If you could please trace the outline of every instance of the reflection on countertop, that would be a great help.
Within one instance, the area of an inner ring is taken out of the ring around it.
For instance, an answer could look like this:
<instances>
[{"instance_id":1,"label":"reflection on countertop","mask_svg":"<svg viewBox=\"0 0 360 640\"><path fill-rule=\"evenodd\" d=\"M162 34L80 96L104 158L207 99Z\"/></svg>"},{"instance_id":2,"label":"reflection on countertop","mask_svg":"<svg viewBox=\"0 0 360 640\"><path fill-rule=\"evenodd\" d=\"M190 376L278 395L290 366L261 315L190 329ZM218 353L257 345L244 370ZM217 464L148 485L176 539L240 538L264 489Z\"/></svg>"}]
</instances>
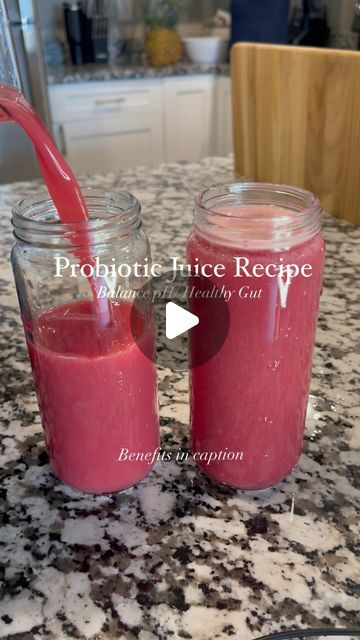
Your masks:
<instances>
[{"instance_id":1,"label":"reflection on countertop","mask_svg":"<svg viewBox=\"0 0 360 640\"><path fill-rule=\"evenodd\" d=\"M205 640L234 638L248 640L283 629L298 627L357 627L358 617L356 545L359 539L359 492L356 480L359 438L355 430L359 418L358 393L358 358L355 354L359 331L358 269L360 229L325 215L324 222L327 258L318 329L304 450L298 467L287 480L269 490L248 493L218 486L201 474L191 459L159 463L147 479L137 487L121 495L90 496L73 491L56 481L48 463L9 259L12 236L9 211L16 201L39 191L39 182L0 186L0 319L1 371L8 388L1 388L1 500L0 559L3 569L3 589L0 607L0 638L129 640L184 639ZM205 185L233 181L232 160L211 158L198 163L165 165L152 170L142 168L87 177L86 182L95 187L128 189L141 200L144 220L155 260L168 265L170 255L184 257L184 247L192 219L192 198ZM188 375L164 369L159 371L160 411L163 450L175 453L188 447Z\"/></svg>"},{"instance_id":2,"label":"reflection on countertop","mask_svg":"<svg viewBox=\"0 0 360 640\"><path fill-rule=\"evenodd\" d=\"M47 69L47 80L48 84L59 84L95 81L117 80L148 79L204 74L229 75L230 69L230 64L197 64L185 62L174 65L158 68L151 67L147 65L106 65L90 64L76 67L71 65L59 66L49 66Z\"/></svg>"}]
</instances>

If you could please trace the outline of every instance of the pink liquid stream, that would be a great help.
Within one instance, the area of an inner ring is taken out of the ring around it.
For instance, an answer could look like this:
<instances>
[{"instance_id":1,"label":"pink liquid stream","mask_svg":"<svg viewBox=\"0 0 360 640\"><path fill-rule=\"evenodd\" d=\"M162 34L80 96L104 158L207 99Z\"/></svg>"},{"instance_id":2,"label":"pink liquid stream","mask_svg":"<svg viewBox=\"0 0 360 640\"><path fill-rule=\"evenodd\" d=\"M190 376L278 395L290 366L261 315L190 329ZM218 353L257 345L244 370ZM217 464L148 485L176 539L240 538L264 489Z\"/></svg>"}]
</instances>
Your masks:
<instances>
[{"instance_id":1,"label":"pink liquid stream","mask_svg":"<svg viewBox=\"0 0 360 640\"><path fill-rule=\"evenodd\" d=\"M45 183L61 220L64 224L69 223L78 223L87 222L89 218L87 207L79 185L70 167L58 149L52 137L36 112L18 89L0 83L0 121L13 121L21 127L33 143ZM107 325L111 319L111 304L107 301L100 301L97 296L97 292L100 285L99 281L89 277L89 282L92 292L96 311L101 325ZM91 252L86 231L77 232L77 238L86 249L79 257L82 263L91 262Z\"/></svg>"},{"instance_id":2,"label":"pink liquid stream","mask_svg":"<svg viewBox=\"0 0 360 640\"><path fill-rule=\"evenodd\" d=\"M54 141L36 112L27 101L21 92L12 87L0 84L0 120L11 120L17 123L25 132L31 140L35 148L39 164L47 187L62 222L79 222L88 220L88 214L86 205L78 183L71 169L59 151Z\"/></svg>"}]
</instances>

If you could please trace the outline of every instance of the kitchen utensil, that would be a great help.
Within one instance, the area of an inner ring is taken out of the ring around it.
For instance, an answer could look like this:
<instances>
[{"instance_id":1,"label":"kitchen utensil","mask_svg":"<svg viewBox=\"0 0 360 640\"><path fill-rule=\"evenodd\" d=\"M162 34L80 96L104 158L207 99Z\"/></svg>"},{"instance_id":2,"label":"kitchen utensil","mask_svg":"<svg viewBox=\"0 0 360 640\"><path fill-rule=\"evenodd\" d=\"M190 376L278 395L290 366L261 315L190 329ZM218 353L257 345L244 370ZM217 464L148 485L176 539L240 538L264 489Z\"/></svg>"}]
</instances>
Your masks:
<instances>
[{"instance_id":1,"label":"kitchen utensil","mask_svg":"<svg viewBox=\"0 0 360 640\"><path fill-rule=\"evenodd\" d=\"M72 63L75 65L81 65L84 63L82 33L82 25L81 4L78 2L64 3L64 15L67 38L70 50Z\"/></svg>"},{"instance_id":2,"label":"kitchen utensil","mask_svg":"<svg viewBox=\"0 0 360 640\"><path fill-rule=\"evenodd\" d=\"M93 0L85 0L83 4L83 8L81 18L82 39L83 47L83 54L85 63L94 63L94 56L92 36L92 15L94 7L94 3Z\"/></svg>"},{"instance_id":3,"label":"kitchen utensil","mask_svg":"<svg viewBox=\"0 0 360 640\"><path fill-rule=\"evenodd\" d=\"M94 62L99 62L103 63L108 61L108 19L109 5L106 0L95 0L93 5L92 22L92 39Z\"/></svg>"},{"instance_id":4,"label":"kitchen utensil","mask_svg":"<svg viewBox=\"0 0 360 640\"><path fill-rule=\"evenodd\" d=\"M354 11L352 27L352 31L355 32L360 33L360 0L358 0L355 4Z\"/></svg>"}]
</instances>

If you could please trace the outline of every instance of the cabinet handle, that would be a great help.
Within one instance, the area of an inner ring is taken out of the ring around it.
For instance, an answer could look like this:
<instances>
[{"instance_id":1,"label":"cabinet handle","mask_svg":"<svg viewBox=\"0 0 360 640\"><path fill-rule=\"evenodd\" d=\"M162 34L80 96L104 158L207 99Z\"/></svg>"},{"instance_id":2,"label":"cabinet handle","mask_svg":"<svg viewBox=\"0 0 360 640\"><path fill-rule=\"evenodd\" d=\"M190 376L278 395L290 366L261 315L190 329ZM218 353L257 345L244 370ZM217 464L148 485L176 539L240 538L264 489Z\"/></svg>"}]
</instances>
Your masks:
<instances>
[{"instance_id":1,"label":"cabinet handle","mask_svg":"<svg viewBox=\"0 0 360 640\"><path fill-rule=\"evenodd\" d=\"M122 136L136 134L142 134L149 133L150 129L132 129L134 130L114 131L103 133L96 133L80 135L73 135L72 140L80 141L81 140L99 139L110 138L114 138L114 136Z\"/></svg>"},{"instance_id":2,"label":"cabinet handle","mask_svg":"<svg viewBox=\"0 0 360 640\"><path fill-rule=\"evenodd\" d=\"M126 102L126 98L120 97L119 98L99 99L95 100L95 104L100 106L101 105L105 105L118 104Z\"/></svg>"},{"instance_id":3,"label":"cabinet handle","mask_svg":"<svg viewBox=\"0 0 360 640\"><path fill-rule=\"evenodd\" d=\"M66 142L65 134L63 125L60 125L59 128L59 137L61 153L65 156L67 155Z\"/></svg>"},{"instance_id":4,"label":"cabinet handle","mask_svg":"<svg viewBox=\"0 0 360 640\"><path fill-rule=\"evenodd\" d=\"M204 92L204 91L200 89L198 90L188 90L178 91L178 95L188 95L203 94Z\"/></svg>"}]
</instances>

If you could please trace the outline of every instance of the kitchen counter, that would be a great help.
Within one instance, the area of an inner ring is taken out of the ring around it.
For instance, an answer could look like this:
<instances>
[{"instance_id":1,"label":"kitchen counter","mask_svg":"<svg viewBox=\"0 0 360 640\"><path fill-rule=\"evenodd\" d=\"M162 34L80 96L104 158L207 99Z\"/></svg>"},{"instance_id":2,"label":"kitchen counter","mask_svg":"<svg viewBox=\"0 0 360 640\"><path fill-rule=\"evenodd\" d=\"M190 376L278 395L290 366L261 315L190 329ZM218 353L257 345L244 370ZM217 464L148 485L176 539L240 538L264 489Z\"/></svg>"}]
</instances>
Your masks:
<instances>
[{"instance_id":1,"label":"kitchen counter","mask_svg":"<svg viewBox=\"0 0 360 640\"><path fill-rule=\"evenodd\" d=\"M229 75L230 69L229 64L197 64L186 62L182 62L174 65L158 68L151 67L147 65L128 66L124 65L107 65L89 64L76 67L71 65L67 66L55 66L47 68L47 80L48 84L59 84L95 81L121 80L140 79L149 79L200 74L206 74Z\"/></svg>"},{"instance_id":2,"label":"kitchen counter","mask_svg":"<svg viewBox=\"0 0 360 640\"><path fill-rule=\"evenodd\" d=\"M358 419L359 359L355 352L359 330L359 229L325 216L324 229L328 252L316 347L304 452L298 467L288 479L270 490L248 493L217 486L200 473L191 459L185 462L161 462L142 484L122 495L94 496L80 494L60 484L51 473L44 444L9 261L11 242L10 208L18 199L37 192L37 182L0 186L0 210L1 369L8 388L1 390L1 507L0 552L4 578L0 608L0 637L17 640L75 638L160 640L184 638L202 640L233 638L248 640L288 627L353 627L359 624L356 585L360 579L355 550L359 537L359 494L356 477L359 440ZM231 159L208 159L196 164L174 164L154 170L141 169L94 176L86 181L93 186L125 188L137 194L143 205L143 216L156 261L167 262L172 254L184 258L184 244L191 224L193 196L205 185L233 180ZM163 448L171 452L187 446L188 422L187 375L164 370L159 372L162 438Z\"/></svg>"}]
</instances>

